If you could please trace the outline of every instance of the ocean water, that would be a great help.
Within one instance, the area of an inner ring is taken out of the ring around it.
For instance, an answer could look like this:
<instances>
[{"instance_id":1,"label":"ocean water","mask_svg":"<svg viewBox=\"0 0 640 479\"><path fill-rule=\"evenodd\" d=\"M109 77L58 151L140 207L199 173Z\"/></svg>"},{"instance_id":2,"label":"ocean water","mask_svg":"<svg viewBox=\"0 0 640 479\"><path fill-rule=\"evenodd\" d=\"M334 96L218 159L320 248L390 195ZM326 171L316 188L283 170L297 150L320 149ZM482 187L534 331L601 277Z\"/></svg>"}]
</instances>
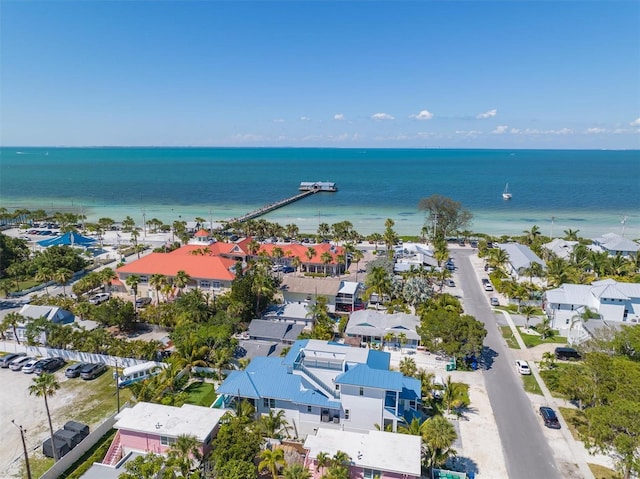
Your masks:
<instances>
[{"instance_id":1,"label":"ocean water","mask_svg":"<svg viewBox=\"0 0 640 479\"><path fill-rule=\"evenodd\" d=\"M265 219L283 224L295 223L305 232L315 232L319 222L333 223L349 219L362 234L383 230L385 218L393 218L399 234L418 234L424 222L424 214L417 209L419 200L436 193L455 199L475 215L471 230L496 234L517 234L537 224L545 234L560 236L565 229L578 229L582 235L593 236L612 231L634 238L640 237L640 151L351 149L245 148L4 148L0 149L0 206L10 209L19 208L85 212L90 221L106 216L119 221L129 214L139 223L154 217L169 223L177 219L192 220L197 216L219 220L232 218L297 193L300 181L334 181L339 192L316 194L266 215ZM505 202L501 195L507 182L514 199Z\"/></svg>"}]
</instances>

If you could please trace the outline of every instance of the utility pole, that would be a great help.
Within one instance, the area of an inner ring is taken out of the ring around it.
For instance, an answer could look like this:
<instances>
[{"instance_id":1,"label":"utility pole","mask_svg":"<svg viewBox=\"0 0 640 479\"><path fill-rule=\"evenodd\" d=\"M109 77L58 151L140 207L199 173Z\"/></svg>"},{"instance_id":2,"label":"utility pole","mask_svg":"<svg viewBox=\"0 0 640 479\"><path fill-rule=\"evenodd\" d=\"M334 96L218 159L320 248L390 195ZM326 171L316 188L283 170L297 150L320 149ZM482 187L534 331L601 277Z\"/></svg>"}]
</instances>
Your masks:
<instances>
[{"instance_id":1,"label":"utility pole","mask_svg":"<svg viewBox=\"0 0 640 479\"><path fill-rule=\"evenodd\" d=\"M12 419L12 423L19 429L21 436L26 466L27 476L28 479L32 479L27 449L24 434L26 432L22 427L22 426L15 423L15 420ZM56 447L55 446L52 442L52 447Z\"/></svg>"},{"instance_id":2,"label":"utility pole","mask_svg":"<svg viewBox=\"0 0 640 479\"><path fill-rule=\"evenodd\" d=\"M118 374L118 363L116 358L115 361L115 368L113 374L113 378L114 376L116 390L117 404L117 413L121 412L120 411L120 399L119 395Z\"/></svg>"}]
</instances>

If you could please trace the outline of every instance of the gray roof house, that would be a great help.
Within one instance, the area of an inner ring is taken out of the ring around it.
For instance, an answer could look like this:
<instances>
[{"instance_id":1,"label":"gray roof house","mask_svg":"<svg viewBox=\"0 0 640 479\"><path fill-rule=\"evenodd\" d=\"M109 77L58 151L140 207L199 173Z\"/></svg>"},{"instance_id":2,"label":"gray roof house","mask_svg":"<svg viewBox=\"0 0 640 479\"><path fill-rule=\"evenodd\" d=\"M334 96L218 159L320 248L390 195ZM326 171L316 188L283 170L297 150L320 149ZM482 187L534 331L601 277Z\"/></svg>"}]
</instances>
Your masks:
<instances>
[{"instance_id":1,"label":"gray roof house","mask_svg":"<svg viewBox=\"0 0 640 479\"><path fill-rule=\"evenodd\" d=\"M640 320L640 283L623 283L610 279L594 282L590 285L564 284L557 288L546 291L543 300L543 306L552 323L552 327L560 330L569 336L573 327L582 327L577 323L584 322L580 317L588 309L598 314L601 320L609 324L617 323L634 325ZM590 319L586 322L597 321L597 319Z\"/></svg>"},{"instance_id":2,"label":"gray roof house","mask_svg":"<svg viewBox=\"0 0 640 479\"><path fill-rule=\"evenodd\" d=\"M638 253L640 250L640 244L635 242L615 233L606 233L600 237L592 239L594 245L598 247L603 251L605 251L609 254L614 256L619 253L623 256L627 256Z\"/></svg>"},{"instance_id":3,"label":"gray roof house","mask_svg":"<svg viewBox=\"0 0 640 479\"><path fill-rule=\"evenodd\" d=\"M268 307L262 315L262 319L272 321L290 322L292 323L301 324L306 327L311 327L313 323L313 318L309 315L308 302L304 301L298 301L294 302L289 302L282 304L275 304Z\"/></svg>"},{"instance_id":4,"label":"gray roof house","mask_svg":"<svg viewBox=\"0 0 640 479\"><path fill-rule=\"evenodd\" d=\"M572 253L574 248L580 242L576 241L569 241L559 238L555 238L550 242L541 246L551 252L556 256L560 258L565 260L569 259Z\"/></svg>"},{"instance_id":5,"label":"gray roof house","mask_svg":"<svg viewBox=\"0 0 640 479\"><path fill-rule=\"evenodd\" d=\"M287 322L283 322L266 320L255 319L250 322L248 333L251 340L274 341L292 345L304 329L304 325Z\"/></svg>"},{"instance_id":6,"label":"gray roof house","mask_svg":"<svg viewBox=\"0 0 640 479\"><path fill-rule=\"evenodd\" d=\"M38 305L33 305L27 304L22 307L18 314L30 320L34 320L43 317L55 324L68 324L74 322L75 318L73 313L56 306ZM16 326L16 333L20 342L26 341L27 322ZM46 344L46 333L42 332L39 337L35 338L35 341L41 344ZM11 328L6 333L7 338L13 338L13 329Z\"/></svg>"},{"instance_id":7,"label":"gray roof house","mask_svg":"<svg viewBox=\"0 0 640 479\"><path fill-rule=\"evenodd\" d=\"M404 333L407 340L405 347L414 348L418 346L421 339L415 328L420 324L420 320L417 316L403 313L387 314L384 312L367 309L353 312L351 315L345 331L346 337L360 337L362 342L382 342L387 334L393 335L394 339L389 343L395 347L399 346L398 335Z\"/></svg>"},{"instance_id":8,"label":"gray roof house","mask_svg":"<svg viewBox=\"0 0 640 479\"><path fill-rule=\"evenodd\" d=\"M510 274L516 278L516 279L525 274L525 271L534 263L538 263L544 268L546 267L546 263L540 258L528 247L518 243L504 243L495 245L504 251L509 255L508 266Z\"/></svg>"}]
</instances>

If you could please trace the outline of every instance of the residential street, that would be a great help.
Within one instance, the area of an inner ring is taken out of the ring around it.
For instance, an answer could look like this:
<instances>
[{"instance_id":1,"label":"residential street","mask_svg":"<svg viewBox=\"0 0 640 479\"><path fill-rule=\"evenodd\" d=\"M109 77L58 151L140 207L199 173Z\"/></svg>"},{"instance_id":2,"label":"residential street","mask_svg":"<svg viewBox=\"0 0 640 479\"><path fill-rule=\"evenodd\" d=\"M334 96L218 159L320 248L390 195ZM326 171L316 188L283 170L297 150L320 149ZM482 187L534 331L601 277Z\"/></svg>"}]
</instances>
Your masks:
<instances>
[{"instance_id":1,"label":"residential street","mask_svg":"<svg viewBox=\"0 0 640 479\"><path fill-rule=\"evenodd\" d=\"M550 479L568 477L558 470L552 451L542 431L534 410L513 367L514 358L505 345L488 302L487 295L481 288L480 280L469 258L472 253L472 249L452 249L451 253L458 270L458 279L462 288L465 311L484 323L488 332L483 355L485 383L501 441L509 477L521 479Z\"/></svg>"}]
</instances>

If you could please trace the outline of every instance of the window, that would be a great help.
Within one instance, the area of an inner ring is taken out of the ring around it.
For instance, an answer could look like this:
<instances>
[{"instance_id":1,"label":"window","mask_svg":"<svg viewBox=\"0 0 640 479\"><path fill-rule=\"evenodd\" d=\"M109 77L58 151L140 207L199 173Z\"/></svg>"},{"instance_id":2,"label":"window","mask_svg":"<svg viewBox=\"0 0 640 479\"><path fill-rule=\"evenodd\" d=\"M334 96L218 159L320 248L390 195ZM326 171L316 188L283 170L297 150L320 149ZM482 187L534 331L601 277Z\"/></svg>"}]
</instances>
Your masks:
<instances>
[{"instance_id":1,"label":"window","mask_svg":"<svg viewBox=\"0 0 640 479\"><path fill-rule=\"evenodd\" d=\"M175 438L164 436L160 436L160 441L161 445L165 446L169 446L175 443Z\"/></svg>"},{"instance_id":2,"label":"window","mask_svg":"<svg viewBox=\"0 0 640 479\"><path fill-rule=\"evenodd\" d=\"M382 477L382 472L378 470L376 470L364 468L363 473L363 478L366 479L373 479L377 477Z\"/></svg>"},{"instance_id":3,"label":"window","mask_svg":"<svg viewBox=\"0 0 640 479\"><path fill-rule=\"evenodd\" d=\"M204 289L206 289L210 288L210 281L205 280L201 280L203 281L200 281L200 287Z\"/></svg>"},{"instance_id":4,"label":"window","mask_svg":"<svg viewBox=\"0 0 640 479\"><path fill-rule=\"evenodd\" d=\"M410 399L409 404L410 409L416 409L417 404L415 400L411 400Z\"/></svg>"},{"instance_id":5,"label":"window","mask_svg":"<svg viewBox=\"0 0 640 479\"><path fill-rule=\"evenodd\" d=\"M310 413L312 412L312 406L308 405L307 408L307 412Z\"/></svg>"},{"instance_id":6,"label":"window","mask_svg":"<svg viewBox=\"0 0 640 479\"><path fill-rule=\"evenodd\" d=\"M359 389L359 394L360 396L364 396L364 389L365 388L361 387Z\"/></svg>"},{"instance_id":7,"label":"window","mask_svg":"<svg viewBox=\"0 0 640 479\"><path fill-rule=\"evenodd\" d=\"M219 281L214 281L211 283L211 287L214 289L219 289L223 286L222 285Z\"/></svg>"},{"instance_id":8,"label":"window","mask_svg":"<svg viewBox=\"0 0 640 479\"><path fill-rule=\"evenodd\" d=\"M340 385L338 384L335 385L335 390L338 391L340 390Z\"/></svg>"},{"instance_id":9,"label":"window","mask_svg":"<svg viewBox=\"0 0 640 479\"><path fill-rule=\"evenodd\" d=\"M266 408L275 408L275 399L269 398L263 398L263 406Z\"/></svg>"},{"instance_id":10,"label":"window","mask_svg":"<svg viewBox=\"0 0 640 479\"><path fill-rule=\"evenodd\" d=\"M345 409L344 412L344 416L345 420L349 420L350 418L350 411L349 409Z\"/></svg>"},{"instance_id":11,"label":"window","mask_svg":"<svg viewBox=\"0 0 640 479\"><path fill-rule=\"evenodd\" d=\"M140 283L148 283L148 276L144 275L141 275L140 278Z\"/></svg>"}]
</instances>

